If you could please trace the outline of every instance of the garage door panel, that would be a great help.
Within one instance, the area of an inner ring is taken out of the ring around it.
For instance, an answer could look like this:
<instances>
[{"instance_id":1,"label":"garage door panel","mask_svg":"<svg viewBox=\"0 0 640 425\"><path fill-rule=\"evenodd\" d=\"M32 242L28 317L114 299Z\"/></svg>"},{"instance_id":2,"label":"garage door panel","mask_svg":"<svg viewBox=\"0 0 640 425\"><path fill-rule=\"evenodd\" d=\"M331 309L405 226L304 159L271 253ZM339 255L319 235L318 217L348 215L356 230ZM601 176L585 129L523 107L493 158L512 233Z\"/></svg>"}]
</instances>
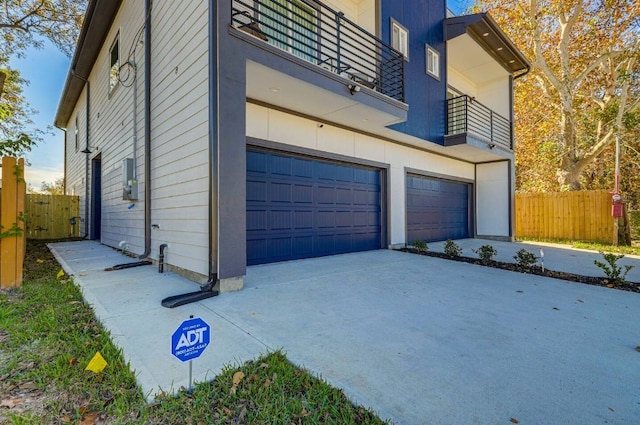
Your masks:
<instances>
[{"instance_id":1,"label":"garage door panel","mask_svg":"<svg viewBox=\"0 0 640 425\"><path fill-rule=\"evenodd\" d=\"M297 184L293 186L292 201L298 204L305 204L313 202L313 187L310 185L305 185Z\"/></svg>"},{"instance_id":2,"label":"garage door panel","mask_svg":"<svg viewBox=\"0 0 640 425\"><path fill-rule=\"evenodd\" d=\"M305 179L309 179L313 178L313 161L297 158L293 158L292 165L292 175L295 177L301 177Z\"/></svg>"},{"instance_id":3,"label":"garage door panel","mask_svg":"<svg viewBox=\"0 0 640 425\"><path fill-rule=\"evenodd\" d=\"M253 173L267 173L267 165L266 158L257 152L247 152L247 171Z\"/></svg>"},{"instance_id":4,"label":"garage door panel","mask_svg":"<svg viewBox=\"0 0 640 425\"><path fill-rule=\"evenodd\" d=\"M294 226L296 230L313 229L313 215L314 215L313 211L307 211L295 210L294 213Z\"/></svg>"},{"instance_id":5,"label":"garage door panel","mask_svg":"<svg viewBox=\"0 0 640 425\"><path fill-rule=\"evenodd\" d=\"M249 265L381 248L381 216L380 171L354 165L333 163L268 152L247 151L247 256Z\"/></svg>"},{"instance_id":6,"label":"garage door panel","mask_svg":"<svg viewBox=\"0 0 640 425\"><path fill-rule=\"evenodd\" d=\"M456 182L435 178L421 176L407 175L407 235L409 243L415 240L436 241L465 238L469 236L469 187L467 183Z\"/></svg>"},{"instance_id":7,"label":"garage door panel","mask_svg":"<svg viewBox=\"0 0 640 425\"><path fill-rule=\"evenodd\" d=\"M265 231L267 228L267 222L266 215L268 213L264 210L247 210L246 215L247 213L247 231Z\"/></svg>"}]
</instances>

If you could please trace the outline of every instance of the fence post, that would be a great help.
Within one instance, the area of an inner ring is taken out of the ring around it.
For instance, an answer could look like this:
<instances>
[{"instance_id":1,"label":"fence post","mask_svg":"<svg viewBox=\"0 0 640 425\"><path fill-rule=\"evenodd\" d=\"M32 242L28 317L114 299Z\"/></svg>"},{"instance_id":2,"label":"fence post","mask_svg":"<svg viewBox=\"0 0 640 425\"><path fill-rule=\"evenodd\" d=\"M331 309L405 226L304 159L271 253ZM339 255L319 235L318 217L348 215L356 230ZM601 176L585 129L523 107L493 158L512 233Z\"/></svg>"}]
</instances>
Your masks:
<instances>
[{"instance_id":1,"label":"fence post","mask_svg":"<svg viewBox=\"0 0 640 425\"><path fill-rule=\"evenodd\" d=\"M5 156L2 161L2 187L0 206L0 258L0 288L18 287L22 284L25 241L24 222L24 200L25 192L24 169L24 160Z\"/></svg>"}]
</instances>

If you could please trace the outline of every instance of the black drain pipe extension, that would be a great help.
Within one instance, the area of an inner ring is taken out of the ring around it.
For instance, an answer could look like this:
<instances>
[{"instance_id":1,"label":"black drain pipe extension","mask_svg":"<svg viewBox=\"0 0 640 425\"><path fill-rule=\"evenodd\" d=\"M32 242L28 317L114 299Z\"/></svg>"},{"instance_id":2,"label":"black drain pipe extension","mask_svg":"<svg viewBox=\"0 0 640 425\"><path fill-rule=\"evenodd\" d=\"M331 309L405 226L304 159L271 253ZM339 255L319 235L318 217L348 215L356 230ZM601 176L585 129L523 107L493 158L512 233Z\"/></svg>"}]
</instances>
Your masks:
<instances>
[{"instance_id":1,"label":"black drain pipe extension","mask_svg":"<svg viewBox=\"0 0 640 425\"><path fill-rule=\"evenodd\" d=\"M159 269L159 273L163 273L164 267L164 259L165 255L164 252L167 247L168 249L168 244L161 244L159 248L159 260L158 265Z\"/></svg>"},{"instance_id":2,"label":"black drain pipe extension","mask_svg":"<svg viewBox=\"0 0 640 425\"><path fill-rule=\"evenodd\" d=\"M152 0L145 0L145 17L144 72L145 78L144 87L145 91L144 100L145 116L144 123L145 131L144 164L145 182L144 223L145 252L137 258L142 259L147 258L151 252L151 168L151 117L150 113L151 105L151 20L151 12Z\"/></svg>"}]
</instances>

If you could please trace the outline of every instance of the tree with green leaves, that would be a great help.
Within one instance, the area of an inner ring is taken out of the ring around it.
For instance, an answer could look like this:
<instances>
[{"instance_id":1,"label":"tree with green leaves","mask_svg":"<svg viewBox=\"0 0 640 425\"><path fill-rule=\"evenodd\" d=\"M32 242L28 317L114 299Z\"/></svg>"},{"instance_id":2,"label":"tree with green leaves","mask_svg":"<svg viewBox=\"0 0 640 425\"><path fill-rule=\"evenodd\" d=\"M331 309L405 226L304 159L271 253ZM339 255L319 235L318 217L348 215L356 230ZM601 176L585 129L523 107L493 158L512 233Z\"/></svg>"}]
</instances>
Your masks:
<instances>
[{"instance_id":1,"label":"tree with green leaves","mask_svg":"<svg viewBox=\"0 0 640 425\"><path fill-rule=\"evenodd\" d=\"M48 183L42 180L41 188L41 192L46 194L53 195L64 195L64 178L57 178L53 183Z\"/></svg>"},{"instance_id":2,"label":"tree with green leaves","mask_svg":"<svg viewBox=\"0 0 640 425\"><path fill-rule=\"evenodd\" d=\"M67 55L71 55L82 23L86 2L78 0L0 0L0 71L4 76L3 88L0 94L0 155L18 156L31 150L42 138L44 130L27 130L28 125L32 124L31 116L37 112L30 107L23 95L23 86L29 83L21 77L19 71L11 68L9 63L11 57L23 57L29 47L41 48L45 39L49 40Z\"/></svg>"},{"instance_id":3,"label":"tree with green leaves","mask_svg":"<svg viewBox=\"0 0 640 425\"><path fill-rule=\"evenodd\" d=\"M515 95L517 184L520 190L574 190L586 188L613 188L613 154L616 138L620 140L623 147L622 168L633 168L628 159L635 158L636 174L639 147L638 128L640 123L640 4L637 0L477 0L476 9L488 10L532 63L532 71L518 82Z\"/></svg>"}]
</instances>

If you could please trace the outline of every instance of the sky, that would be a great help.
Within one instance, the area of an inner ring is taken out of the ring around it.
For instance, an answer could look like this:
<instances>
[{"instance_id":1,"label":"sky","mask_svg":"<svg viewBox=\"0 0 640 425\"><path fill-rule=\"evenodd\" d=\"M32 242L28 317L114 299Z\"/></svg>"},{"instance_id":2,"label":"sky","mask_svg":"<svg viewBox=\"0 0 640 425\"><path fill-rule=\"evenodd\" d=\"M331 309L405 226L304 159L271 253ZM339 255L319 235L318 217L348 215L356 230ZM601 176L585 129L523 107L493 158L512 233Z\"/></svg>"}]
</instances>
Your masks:
<instances>
[{"instance_id":1,"label":"sky","mask_svg":"<svg viewBox=\"0 0 640 425\"><path fill-rule=\"evenodd\" d=\"M32 117L34 123L32 127L44 130L50 127L51 132L44 137L44 141L40 143L24 156L32 166L25 167L25 179L34 189L39 190L43 181L51 184L58 178L63 177L64 171L64 133L60 130L52 127L58 104L70 65L70 59L47 40L42 49L29 49L26 53L24 58L11 58L10 66L20 71L22 77L31 83L24 87L23 93L30 105L40 113Z\"/></svg>"},{"instance_id":2,"label":"sky","mask_svg":"<svg viewBox=\"0 0 640 425\"><path fill-rule=\"evenodd\" d=\"M447 7L453 12L457 15L465 14L464 13L465 11L474 4L474 0L448 0L447 3Z\"/></svg>"}]
</instances>

